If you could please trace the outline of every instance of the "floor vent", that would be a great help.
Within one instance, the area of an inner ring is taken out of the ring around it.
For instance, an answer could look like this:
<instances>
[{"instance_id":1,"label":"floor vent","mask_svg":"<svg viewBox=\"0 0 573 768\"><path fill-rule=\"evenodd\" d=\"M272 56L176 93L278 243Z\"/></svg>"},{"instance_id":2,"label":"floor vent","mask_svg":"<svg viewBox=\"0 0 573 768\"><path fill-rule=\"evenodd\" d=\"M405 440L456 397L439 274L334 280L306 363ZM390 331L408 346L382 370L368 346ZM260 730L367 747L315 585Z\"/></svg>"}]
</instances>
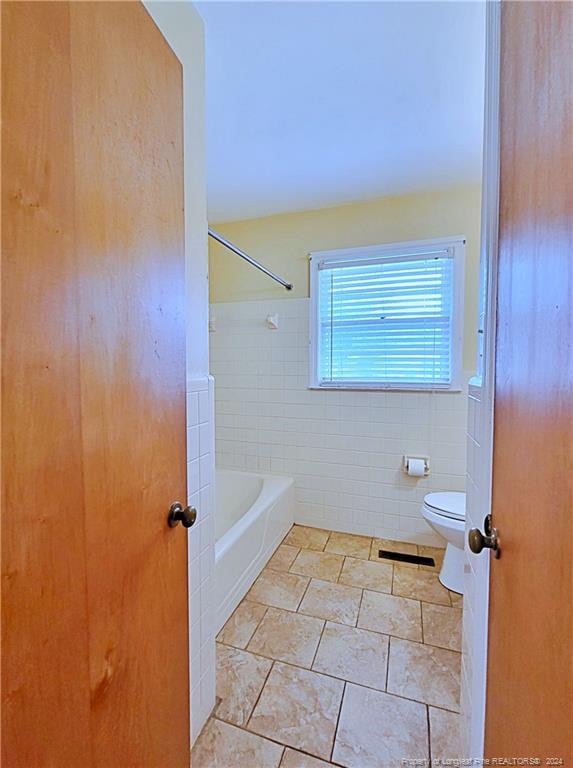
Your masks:
<instances>
[{"instance_id":1,"label":"floor vent","mask_svg":"<svg viewBox=\"0 0 573 768\"><path fill-rule=\"evenodd\" d=\"M384 559L413 564L429 566L435 566L434 558L426 556L417 555L397 552L380 549L379 552L379 558Z\"/></svg>"}]
</instances>

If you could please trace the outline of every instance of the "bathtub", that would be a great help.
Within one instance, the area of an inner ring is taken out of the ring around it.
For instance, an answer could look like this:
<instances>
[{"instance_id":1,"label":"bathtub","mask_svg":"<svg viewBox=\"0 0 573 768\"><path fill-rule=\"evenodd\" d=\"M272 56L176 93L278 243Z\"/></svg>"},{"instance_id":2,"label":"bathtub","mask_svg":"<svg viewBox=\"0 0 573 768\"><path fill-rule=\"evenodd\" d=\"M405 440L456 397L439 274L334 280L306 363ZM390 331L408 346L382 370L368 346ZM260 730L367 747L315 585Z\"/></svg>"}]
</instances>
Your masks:
<instances>
[{"instance_id":1,"label":"bathtub","mask_svg":"<svg viewBox=\"0 0 573 768\"><path fill-rule=\"evenodd\" d=\"M293 523L294 505L294 483L293 478L228 470L217 469L215 475L215 592L216 632L221 628L242 599Z\"/></svg>"}]
</instances>

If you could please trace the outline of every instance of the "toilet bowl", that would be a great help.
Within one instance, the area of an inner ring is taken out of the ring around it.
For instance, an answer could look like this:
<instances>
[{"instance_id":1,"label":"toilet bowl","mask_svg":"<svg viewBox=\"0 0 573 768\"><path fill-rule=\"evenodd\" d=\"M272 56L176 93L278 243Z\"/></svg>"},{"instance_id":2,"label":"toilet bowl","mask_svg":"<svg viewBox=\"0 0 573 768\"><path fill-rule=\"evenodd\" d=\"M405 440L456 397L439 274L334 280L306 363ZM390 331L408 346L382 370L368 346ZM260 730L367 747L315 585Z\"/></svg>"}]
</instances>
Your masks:
<instances>
[{"instance_id":1,"label":"toilet bowl","mask_svg":"<svg viewBox=\"0 0 573 768\"><path fill-rule=\"evenodd\" d=\"M447 544L444 559L439 576L441 583L452 591L463 594L464 565L465 559L464 551L466 494L461 492L439 492L426 494L421 511L423 517L434 530L446 540Z\"/></svg>"}]
</instances>

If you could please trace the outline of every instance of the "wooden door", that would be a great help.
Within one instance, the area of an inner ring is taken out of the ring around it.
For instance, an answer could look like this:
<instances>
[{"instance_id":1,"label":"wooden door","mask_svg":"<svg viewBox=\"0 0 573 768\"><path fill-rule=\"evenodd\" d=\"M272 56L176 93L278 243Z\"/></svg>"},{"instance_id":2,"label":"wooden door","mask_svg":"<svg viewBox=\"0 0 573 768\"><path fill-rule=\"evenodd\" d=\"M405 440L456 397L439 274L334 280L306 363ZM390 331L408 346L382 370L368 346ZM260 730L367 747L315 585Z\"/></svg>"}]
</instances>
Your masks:
<instances>
[{"instance_id":1,"label":"wooden door","mask_svg":"<svg viewBox=\"0 0 573 768\"><path fill-rule=\"evenodd\" d=\"M189 764L189 701L187 603L187 538L183 529L166 526L168 506L186 495L182 75L180 64L142 5L134 2L2 2L2 316L3 764L10 768L142 768L181 768Z\"/></svg>"},{"instance_id":2,"label":"wooden door","mask_svg":"<svg viewBox=\"0 0 573 768\"><path fill-rule=\"evenodd\" d=\"M79 395L78 272L74 216L74 175L69 26L69 7L64 3L2 3L2 635L2 764L10 767L82 765L90 738L89 666L87 643L85 526L81 434L81 405Z\"/></svg>"},{"instance_id":3,"label":"wooden door","mask_svg":"<svg viewBox=\"0 0 573 768\"><path fill-rule=\"evenodd\" d=\"M556 2L509 2L502 5L501 68L501 168L499 266L493 477L493 520L500 533L502 552L500 560L492 560L486 719L486 757L534 757L573 760L573 578L572 573L573 551L573 4Z\"/></svg>"}]
</instances>

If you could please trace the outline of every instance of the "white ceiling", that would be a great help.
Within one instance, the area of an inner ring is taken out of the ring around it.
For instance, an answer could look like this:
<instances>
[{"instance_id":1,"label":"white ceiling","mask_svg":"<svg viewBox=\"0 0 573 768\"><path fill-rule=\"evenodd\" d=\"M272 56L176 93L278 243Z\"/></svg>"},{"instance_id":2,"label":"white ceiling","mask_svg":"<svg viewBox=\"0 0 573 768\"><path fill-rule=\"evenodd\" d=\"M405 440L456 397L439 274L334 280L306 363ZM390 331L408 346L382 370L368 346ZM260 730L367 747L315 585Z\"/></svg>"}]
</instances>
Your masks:
<instances>
[{"instance_id":1,"label":"white ceiling","mask_svg":"<svg viewBox=\"0 0 573 768\"><path fill-rule=\"evenodd\" d=\"M483 107L485 3L481 2L321 2L201 2L197 4L206 26L208 207L210 222L226 221L319 207L480 180Z\"/></svg>"}]
</instances>

